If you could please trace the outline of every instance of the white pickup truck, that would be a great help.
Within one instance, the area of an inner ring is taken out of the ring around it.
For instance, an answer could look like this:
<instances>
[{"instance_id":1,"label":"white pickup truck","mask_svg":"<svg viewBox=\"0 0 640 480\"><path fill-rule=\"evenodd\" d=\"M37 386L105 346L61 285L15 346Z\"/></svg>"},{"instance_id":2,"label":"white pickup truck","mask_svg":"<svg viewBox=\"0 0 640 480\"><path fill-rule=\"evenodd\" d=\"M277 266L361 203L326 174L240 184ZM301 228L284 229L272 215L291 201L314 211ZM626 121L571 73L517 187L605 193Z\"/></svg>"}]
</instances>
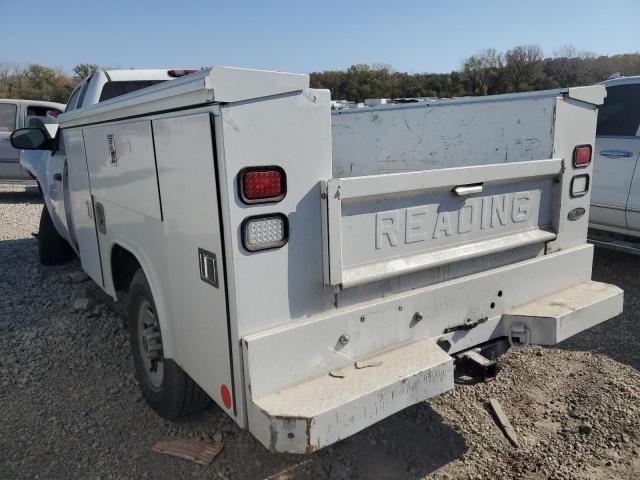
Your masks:
<instances>
[{"instance_id":1,"label":"white pickup truck","mask_svg":"<svg viewBox=\"0 0 640 480\"><path fill-rule=\"evenodd\" d=\"M621 250L629 253L640 254L640 170L638 164L640 157L640 76L613 78L602 83L607 88L607 96L599 112L594 160L594 175L591 199L590 228L589 238L592 243L606 247Z\"/></svg>"},{"instance_id":2,"label":"white pickup truck","mask_svg":"<svg viewBox=\"0 0 640 480\"><path fill-rule=\"evenodd\" d=\"M67 174L67 162L63 137L56 137L57 127L52 119L46 127L47 134L57 139L57 144L50 150L22 151L19 156L19 162L25 172L37 181L43 193L45 204L41 216L39 234L43 239L39 244L39 254L41 263L48 265L63 263L71 259L74 253L69 245L73 243L73 231L69 230L67 212L65 206L65 191L62 187L64 178ZM65 113L85 107L194 72L193 70L142 69L130 70L104 70L100 69L77 85L72 92L66 106ZM18 155L16 150L16 165L18 161Z\"/></svg>"},{"instance_id":3,"label":"white pickup truck","mask_svg":"<svg viewBox=\"0 0 640 480\"><path fill-rule=\"evenodd\" d=\"M88 275L115 299L127 291L128 325L136 375L147 402L163 417L172 419L201 409L211 398L243 428L248 428L265 447L277 452L310 453L350 435L406 407L454 388L454 376L464 373L486 378L496 374L493 360L511 344L552 345L622 312L623 293L619 288L591 280L593 246L586 243L596 112L606 93L601 86L331 112L329 91L310 89L308 75L217 67L61 115L58 142L63 138L69 171L62 180L71 243ZM44 150L57 143L39 129L24 129L13 133L14 146Z\"/></svg>"},{"instance_id":4,"label":"white pickup truck","mask_svg":"<svg viewBox=\"0 0 640 480\"><path fill-rule=\"evenodd\" d=\"M32 100L0 99L0 181L7 180L27 180L33 178L28 169L21 167L20 160L20 151L14 148L10 143L10 135L16 129L26 127L41 126L47 123L54 123L56 116L64 111L65 105L58 103Z\"/></svg>"}]
</instances>

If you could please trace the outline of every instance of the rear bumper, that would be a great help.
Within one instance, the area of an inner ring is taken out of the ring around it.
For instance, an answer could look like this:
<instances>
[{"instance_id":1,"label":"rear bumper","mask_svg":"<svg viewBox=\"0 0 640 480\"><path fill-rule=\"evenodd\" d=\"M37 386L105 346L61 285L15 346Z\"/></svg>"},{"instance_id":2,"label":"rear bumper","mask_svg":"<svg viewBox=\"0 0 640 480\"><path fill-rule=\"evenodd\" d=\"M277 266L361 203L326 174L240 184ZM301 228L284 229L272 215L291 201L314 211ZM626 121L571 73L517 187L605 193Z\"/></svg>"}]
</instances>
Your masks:
<instances>
[{"instance_id":1,"label":"rear bumper","mask_svg":"<svg viewBox=\"0 0 640 480\"><path fill-rule=\"evenodd\" d=\"M355 433L400 410L453 388L453 361L450 355L498 337L509 336L514 342L550 345L615 316L622 311L623 292L618 287L589 280L593 246L583 246L476 275L446 282L372 304L356 307L317 319L307 320L246 337L243 341L248 410L249 429L270 450L280 452L309 453ZM476 327L466 330L454 328L463 320L481 318ZM447 339L451 348L446 352L435 343ZM415 312L422 312L422 320L416 321ZM339 341L342 335L350 340L346 343Z\"/></svg>"},{"instance_id":2,"label":"rear bumper","mask_svg":"<svg viewBox=\"0 0 640 480\"><path fill-rule=\"evenodd\" d=\"M453 388L453 359L430 340L425 340L385 352L280 391L269 394L255 400L253 407L260 410L263 435L257 436L268 449L276 452L309 453L349 436L390 415L419 402L445 392ZM249 422L252 430L256 422Z\"/></svg>"},{"instance_id":3,"label":"rear bumper","mask_svg":"<svg viewBox=\"0 0 640 480\"><path fill-rule=\"evenodd\" d=\"M623 290L613 285L592 281L588 281L541 299L513 309L502 315L501 322L503 334L511 339L520 343L530 343L542 345L554 345L580 332L596 325L621 313L623 306Z\"/></svg>"}]
</instances>

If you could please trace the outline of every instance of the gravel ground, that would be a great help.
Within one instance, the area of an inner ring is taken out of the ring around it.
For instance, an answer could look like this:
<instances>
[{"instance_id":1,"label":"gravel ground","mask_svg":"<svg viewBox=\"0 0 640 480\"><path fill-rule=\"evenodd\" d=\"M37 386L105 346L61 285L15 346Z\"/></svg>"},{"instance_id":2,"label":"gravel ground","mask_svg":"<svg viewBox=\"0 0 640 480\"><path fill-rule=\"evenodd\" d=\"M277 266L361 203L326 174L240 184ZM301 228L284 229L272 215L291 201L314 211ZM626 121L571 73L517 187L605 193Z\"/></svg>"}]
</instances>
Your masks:
<instances>
[{"instance_id":1,"label":"gravel ground","mask_svg":"<svg viewBox=\"0 0 640 480\"><path fill-rule=\"evenodd\" d=\"M176 424L160 419L144 404L132 374L131 359L123 321L91 282L72 284L68 274L79 269L78 261L62 267L41 267L37 260L37 243L31 234L36 231L42 205L35 189L0 185L0 477L56 479L123 478L174 479L178 478L281 479L318 478L435 479L544 478L640 478L640 373L640 351L636 344L640 329L636 320L640 298L638 274L639 258L602 250L597 250L593 278L618 284L626 290L625 313L552 349L533 347L513 349L503 357L501 374L490 384L461 387L432 401L408 409L348 439L308 457L269 454L248 432L241 430L216 407ZM212 436L219 431L223 436L225 448L210 466L202 466L149 451L155 441L180 436ZM518 433L521 447L512 448L493 421L485 405L490 398L498 398ZM74 299L88 295L94 304L86 311L73 311Z\"/></svg>"}]
</instances>

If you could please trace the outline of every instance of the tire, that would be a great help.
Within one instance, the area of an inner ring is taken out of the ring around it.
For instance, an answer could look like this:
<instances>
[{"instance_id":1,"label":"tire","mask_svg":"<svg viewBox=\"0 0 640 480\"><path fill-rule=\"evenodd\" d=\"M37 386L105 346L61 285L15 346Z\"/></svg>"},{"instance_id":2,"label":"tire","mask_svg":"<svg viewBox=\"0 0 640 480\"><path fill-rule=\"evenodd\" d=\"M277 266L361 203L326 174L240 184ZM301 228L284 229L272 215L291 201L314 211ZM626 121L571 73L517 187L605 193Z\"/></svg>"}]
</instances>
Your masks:
<instances>
[{"instance_id":1,"label":"tire","mask_svg":"<svg viewBox=\"0 0 640 480\"><path fill-rule=\"evenodd\" d=\"M49 213L46 205L44 205L41 215L38 235L39 257L41 265L59 265L64 264L74 259L75 253L66 240L57 232Z\"/></svg>"},{"instance_id":2,"label":"tire","mask_svg":"<svg viewBox=\"0 0 640 480\"><path fill-rule=\"evenodd\" d=\"M130 286L128 298L128 329L135 374L147 403L163 418L172 420L201 411L208 405L211 399L173 360L164 358L162 350L162 340L159 323L157 320L155 304L149 285L143 271L139 269L135 274Z\"/></svg>"}]
</instances>

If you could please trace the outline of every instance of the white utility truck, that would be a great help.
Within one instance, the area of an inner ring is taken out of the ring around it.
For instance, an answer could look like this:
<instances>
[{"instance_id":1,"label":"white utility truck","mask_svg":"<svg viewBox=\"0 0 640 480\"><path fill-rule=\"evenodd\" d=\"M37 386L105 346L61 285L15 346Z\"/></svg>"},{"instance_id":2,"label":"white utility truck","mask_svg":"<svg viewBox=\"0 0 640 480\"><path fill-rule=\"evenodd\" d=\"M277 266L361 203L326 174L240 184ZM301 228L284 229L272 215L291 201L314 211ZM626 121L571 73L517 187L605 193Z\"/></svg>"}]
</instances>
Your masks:
<instances>
[{"instance_id":1,"label":"white utility truck","mask_svg":"<svg viewBox=\"0 0 640 480\"><path fill-rule=\"evenodd\" d=\"M127 291L130 337L137 377L148 403L162 416L173 419L201 408L210 398L271 451L309 453L344 438L400 410L454 388L454 370L473 370L485 378L496 374L492 359L511 343L551 345L620 313L624 294L615 286L591 281L593 246L586 243L592 154L598 105L604 100L603 86L339 111L331 115L329 91L310 89L308 75L215 67L62 115L56 140L37 129L18 130L12 138L18 148L58 148L62 135L68 163L66 188L72 243L87 274L115 299Z\"/></svg>"}]
</instances>

